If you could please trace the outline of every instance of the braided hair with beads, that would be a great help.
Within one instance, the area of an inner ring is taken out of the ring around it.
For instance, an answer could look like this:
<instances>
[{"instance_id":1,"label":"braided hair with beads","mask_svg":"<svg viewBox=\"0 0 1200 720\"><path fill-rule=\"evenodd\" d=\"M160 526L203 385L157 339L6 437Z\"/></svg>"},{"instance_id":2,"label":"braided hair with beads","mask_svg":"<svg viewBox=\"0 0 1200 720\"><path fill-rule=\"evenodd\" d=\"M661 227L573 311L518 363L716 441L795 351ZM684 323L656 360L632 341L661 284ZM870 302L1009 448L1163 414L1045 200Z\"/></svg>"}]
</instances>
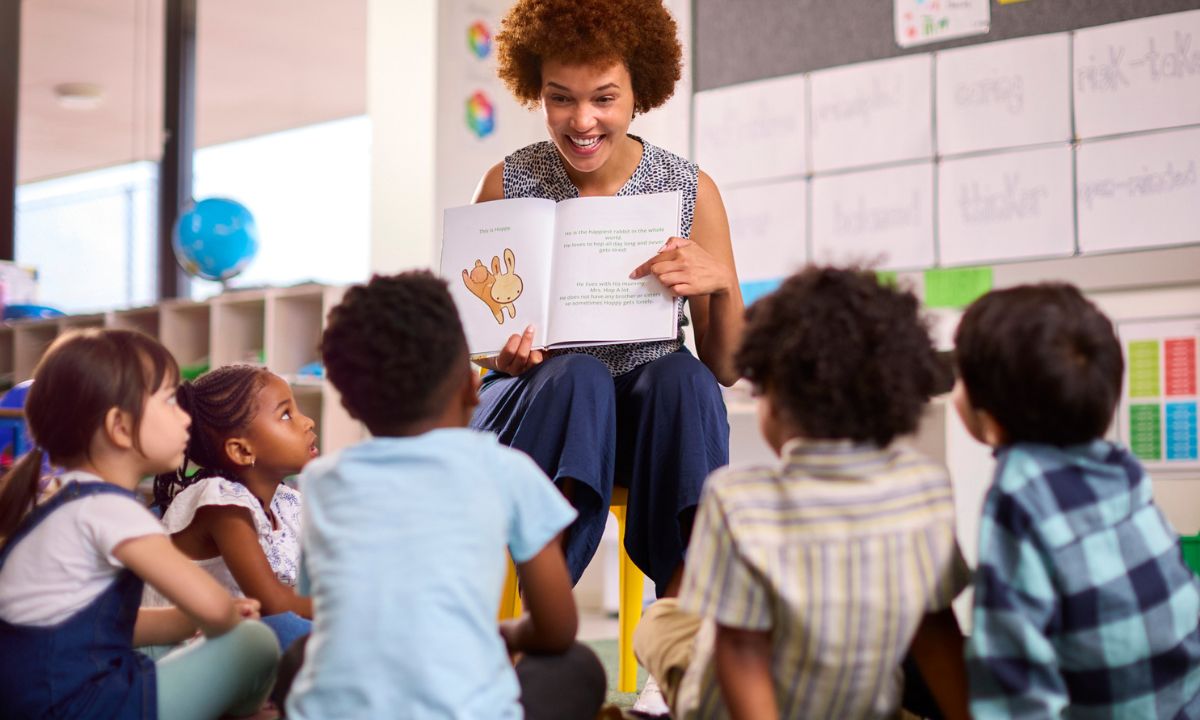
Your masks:
<instances>
[{"instance_id":1,"label":"braided hair with beads","mask_svg":"<svg viewBox=\"0 0 1200 720\"><path fill-rule=\"evenodd\" d=\"M177 404L192 417L190 436L182 464L176 471L156 476L154 486L154 505L163 513L179 491L205 478L220 477L237 481L237 468L230 461L224 449L226 439L243 434L254 418L256 397L271 375L266 368L242 364L219 367L194 380L181 383L176 390ZM191 475L187 473L189 465L199 468Z\"/></svg>"}]
</instances>

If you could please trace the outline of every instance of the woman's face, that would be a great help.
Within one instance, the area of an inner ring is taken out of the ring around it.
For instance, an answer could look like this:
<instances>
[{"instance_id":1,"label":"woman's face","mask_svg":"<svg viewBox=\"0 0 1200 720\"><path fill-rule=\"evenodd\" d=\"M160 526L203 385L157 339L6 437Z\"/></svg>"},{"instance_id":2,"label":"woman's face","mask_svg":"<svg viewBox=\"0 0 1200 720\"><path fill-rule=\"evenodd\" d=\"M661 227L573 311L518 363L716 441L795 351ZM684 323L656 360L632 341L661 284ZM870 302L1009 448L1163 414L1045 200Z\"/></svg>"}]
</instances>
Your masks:
<instances>
[{"instance_id":1,"label":"woman's face","mask_svg":"<svg viewBox=\"0 0 1200 720\"><path fill-rule=\"evenodd\" d=\"M550 136L564 158L577 171L585 173L601 169L626 139L626 134L633 116L634 98L630 74L622 62L607 66L571 65L548 59L542 66L542 103Z\"/></svg>"}]
</instances>

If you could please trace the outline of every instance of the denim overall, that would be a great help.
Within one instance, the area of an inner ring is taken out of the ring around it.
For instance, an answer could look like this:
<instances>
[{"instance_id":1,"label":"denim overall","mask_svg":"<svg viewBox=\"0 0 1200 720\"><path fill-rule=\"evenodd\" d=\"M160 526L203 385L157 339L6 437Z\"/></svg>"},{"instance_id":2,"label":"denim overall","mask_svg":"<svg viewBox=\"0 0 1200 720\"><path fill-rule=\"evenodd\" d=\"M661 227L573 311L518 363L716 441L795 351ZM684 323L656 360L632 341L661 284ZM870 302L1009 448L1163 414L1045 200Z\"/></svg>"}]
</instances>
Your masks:
<instances>
[{"instance_id":1,"label":"denim overall","mask_svg":"<svg viewBox=\"0 0 1200 720\"><path fill-rule=\"evenodd\" d=\"M41 627L14 625L0 619L0 720L15 718L154 718L157 714L154 662L132 648L133 631L144 583L128 568L119 573L115 581L91 603L57 626ZM114 493L135 497L131 491L103 482L71 483L29 514L0 551L0 569L15 546L52 512L72 500L102 493Z\"/></svg>"}]
</instances>

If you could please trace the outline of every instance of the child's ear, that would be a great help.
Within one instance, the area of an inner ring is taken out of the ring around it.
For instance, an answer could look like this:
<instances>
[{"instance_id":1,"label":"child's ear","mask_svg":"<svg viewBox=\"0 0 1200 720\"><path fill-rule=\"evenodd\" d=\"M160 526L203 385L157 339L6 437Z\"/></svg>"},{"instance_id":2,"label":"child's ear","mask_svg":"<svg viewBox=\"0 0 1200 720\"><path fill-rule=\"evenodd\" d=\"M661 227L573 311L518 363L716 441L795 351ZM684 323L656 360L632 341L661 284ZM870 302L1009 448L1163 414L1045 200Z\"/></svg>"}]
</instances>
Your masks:
<instances>
[{"instance_id":1,"label":"child's ear","mask_svg":"<svg viewBox=\"0 0 1200 720\"><path fill-rule=\"evenodd\" d=\"M255 453L249 441L244 438L238 437L226 439L224 446L225 455L234 466L239 467L248 467L255 465Z\"/></svg>"},{"instance_id":2,"label":"child's ear","mask_svg":"<svg viewBox=\"0 0 1200 720\"><path fill-rule=\"evenodd\" d=\"M104 431L109 441L121 449L132 449L134 445L133 419L131 414L116 407L111 407L105 416Z\"/></svg>"}]
</instances>

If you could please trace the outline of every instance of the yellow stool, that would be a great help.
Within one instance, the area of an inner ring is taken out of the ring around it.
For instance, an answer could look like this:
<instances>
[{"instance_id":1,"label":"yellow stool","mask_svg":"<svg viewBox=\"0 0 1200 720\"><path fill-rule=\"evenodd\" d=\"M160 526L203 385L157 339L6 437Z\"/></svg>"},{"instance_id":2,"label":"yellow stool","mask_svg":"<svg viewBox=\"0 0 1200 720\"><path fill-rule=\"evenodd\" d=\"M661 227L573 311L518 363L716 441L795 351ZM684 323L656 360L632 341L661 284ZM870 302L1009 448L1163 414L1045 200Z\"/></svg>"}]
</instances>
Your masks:
<instances>
[{"instance_id":1,"label":"yellow stool","mask_svg":"<svg viewBox=\"0 0 1200 720\"><path fill-rule=\"evenodd\" d=\"M641 617L644 580L643 574L629 558L624 546L624 539L628 492L624 487L614 486L609 510L617 518L618 528L619 562L619 588L620 598L619 607L618 672L617 691L625 693L636 692L637 676L637 664L633 652L632 640L634 631ZM509 569L500 603L499 618L503 620L518 617L521 613L521 605L515 568L510 558Z\"/></svg>"}]
</instances>

